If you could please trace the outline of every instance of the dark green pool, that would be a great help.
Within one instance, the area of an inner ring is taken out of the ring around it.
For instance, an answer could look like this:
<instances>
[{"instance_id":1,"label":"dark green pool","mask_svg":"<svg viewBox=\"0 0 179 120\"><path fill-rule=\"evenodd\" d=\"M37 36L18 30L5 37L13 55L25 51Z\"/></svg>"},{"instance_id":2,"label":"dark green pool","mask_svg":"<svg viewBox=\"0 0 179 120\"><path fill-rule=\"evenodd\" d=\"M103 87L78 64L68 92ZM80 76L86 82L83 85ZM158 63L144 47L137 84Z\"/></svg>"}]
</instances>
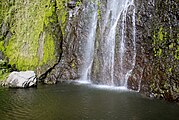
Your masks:
<instances>
[{"instance_id":1,"label":"dark green pool","mask_svg":"<svg viewBox=\"0 0 179 120\"><path fill-rule=\"evenodd\" d=\"M152 100L144 98L137 93L133 92L118 90L105 89L101 89L94 87L90 85L82 85L71 83L63 83L49 86L44 85L40 85L36 88L24 89L10 89L0 88L0 120L179 120L179 106L173 103L169 103L162 101L156 100Z\"/></svg>"}]
</instances>

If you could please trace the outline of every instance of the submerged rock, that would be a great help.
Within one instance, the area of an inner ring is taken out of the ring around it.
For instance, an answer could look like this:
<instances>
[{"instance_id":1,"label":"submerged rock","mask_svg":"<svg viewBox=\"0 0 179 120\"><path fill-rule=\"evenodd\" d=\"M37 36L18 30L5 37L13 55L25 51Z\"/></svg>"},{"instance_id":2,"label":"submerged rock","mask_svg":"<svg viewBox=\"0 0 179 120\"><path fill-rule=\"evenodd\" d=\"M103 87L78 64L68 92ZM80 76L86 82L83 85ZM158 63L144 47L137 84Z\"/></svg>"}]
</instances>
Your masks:
<instances>
[{"instance_id":1,"label":"submerged rock","mask_svg":"<svg viewBox=\"0 0 179 120\"><path fill-rule=\"evenodd\" d=\"M9 75L7 80L5 81L5 85L9 87L16 88L26 88L34 86L36 86L37 82L35 73L33 72L35 71L22 71L20 72L13 72Z\"/></svg>"}]
</instances>

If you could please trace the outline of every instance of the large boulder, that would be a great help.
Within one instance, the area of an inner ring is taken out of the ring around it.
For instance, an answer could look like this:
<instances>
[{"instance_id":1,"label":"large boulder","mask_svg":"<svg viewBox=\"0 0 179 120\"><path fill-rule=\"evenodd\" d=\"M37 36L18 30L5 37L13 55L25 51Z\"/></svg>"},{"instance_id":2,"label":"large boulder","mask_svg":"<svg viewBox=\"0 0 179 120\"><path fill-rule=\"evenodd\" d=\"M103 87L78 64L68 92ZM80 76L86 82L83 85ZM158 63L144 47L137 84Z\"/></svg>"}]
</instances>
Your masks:
<instances>
[{"instance_id":1,"label":"large boulder","mask_svg":"<svg viewBox=\"0 0 179 120\"><path fill-rule=\"evenodd\" d=\"M6 86L14 88L26 88L34 86L38 85L37 84L36 76L34 72L35 71L23 71L19 72L12 72L8 77L8 78L5 83Z\"/></svg>"}]
</instances>

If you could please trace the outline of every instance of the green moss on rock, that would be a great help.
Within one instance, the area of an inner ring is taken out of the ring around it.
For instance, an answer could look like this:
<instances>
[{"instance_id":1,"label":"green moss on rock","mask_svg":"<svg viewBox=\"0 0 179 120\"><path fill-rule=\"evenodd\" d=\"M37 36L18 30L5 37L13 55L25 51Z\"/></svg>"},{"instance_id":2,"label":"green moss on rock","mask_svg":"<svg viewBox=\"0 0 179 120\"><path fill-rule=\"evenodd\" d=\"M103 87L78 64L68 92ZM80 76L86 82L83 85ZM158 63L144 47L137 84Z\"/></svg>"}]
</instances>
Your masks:
<instances>
[{"instance_id":1,"label":"green moss on rock","mask_svg":"<svg viewBox=\"0 0 179 120\"><path fill-rule=\"evenodd\" d=\"M65 5L68 1L69 0L56 0L57 4L57 8L58 8L56 12L58 16L58 20L61 26L63 36L65 33L65 29L67 21L67 16L68 14L67 9Z\"/></svg>"},{"instance_id":2,"label":"green moss on rock","mask_svg":"<svg viewBox=\"0 0 179 120\"><path fill-rule=\"evenodd\" d=\"M44 44L44 50L43 48L44 53L43 58L41 61L40 65L46 64L48 61L53 61L55 58L54 54L55 56L55 50L54 52L55 48L54 50L55 46L54 41L51 35L47 35L46 38L46 40Z\"/></svg>"},{"instance_id":3,"label":"green moss on rock","mask_svg":"<svg viewBox=\"0 0 179 120\"><path fill-rule=\"evenodd\" d=\"M55 54L62 50L56 48L56 42L61 42L62 37L58 38L57 34L59 34L55 32L53 27L61 21L63 21L57 27L58 30L62 24L62 28L65 26L66 16L67 15L62 13L65 8L61 0L51 1L53 0L40 0L42 1L31 0L23 1L25 0L9 1L2 0L0 10L3 10L0 15L0 21L1 25L4 24L8 26L7 32L11 33L11 36L9 40L6 40L6 36L0 34L0 51L2 51L9 60L10 65L15 65L18 70L34 70L39 69L43 66L44 71L50 67L51 67L57 62L59 58L57 54ZM44 33L44 37L42 39L40 38L42 33ZM59 14L63 16L63 18L60 17Z\"/></svg>"},{"instance_id":4,"label":"green moss on rock","mask_svg":"<svg viewBox=\"0 0 179 120\"><path fill-rule=\"evenodd\" d=\"M0 81L7 79L7 78L11 71L12 72L14 70L15 70L17 69L13 67L7 62L9 61L4 60L0 60Z\"/></svg>"}]
</instances>

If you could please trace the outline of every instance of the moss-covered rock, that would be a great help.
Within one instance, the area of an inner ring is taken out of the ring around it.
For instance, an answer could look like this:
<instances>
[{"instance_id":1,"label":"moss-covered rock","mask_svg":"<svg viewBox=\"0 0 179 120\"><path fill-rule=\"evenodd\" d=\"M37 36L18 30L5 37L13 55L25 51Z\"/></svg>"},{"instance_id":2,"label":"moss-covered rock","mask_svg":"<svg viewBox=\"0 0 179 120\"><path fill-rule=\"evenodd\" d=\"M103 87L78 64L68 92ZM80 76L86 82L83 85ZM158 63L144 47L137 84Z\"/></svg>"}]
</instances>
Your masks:
<instances>
[{"instance_id":1,"label":"moss-covered rock","mask_svg":"<svg viewBox=\"0 0 179 120\"><path fill-rule=\"evenodd\" d=\"M3 0L0 3L1 5L0 10L2 11L0 15L1 34L0 35L0 49L8 59L10 65L15 65L18 70L35 70L38 76L44 73L58 62L62 51L60 46L63 38L62 33L64 30L65 25L66 15L64 11L65 7L63 2L66 0L43 0L39 1L33 0L15 0L17 1L11 0L7 1Z\"/></svg>"},{"instance_id":2,"label":"moss-covered rock","mask_svg":"<svg viewBox=\"0 0 179 120\"><path fill-rule=\"evenodd\" d=\"M7 60L4 60L0 59L0 81L2 81L6 79L7 79L7 78L10 73L11 72L17 69L15 67L10 65Z\"/></svg>"}]
</instances>

